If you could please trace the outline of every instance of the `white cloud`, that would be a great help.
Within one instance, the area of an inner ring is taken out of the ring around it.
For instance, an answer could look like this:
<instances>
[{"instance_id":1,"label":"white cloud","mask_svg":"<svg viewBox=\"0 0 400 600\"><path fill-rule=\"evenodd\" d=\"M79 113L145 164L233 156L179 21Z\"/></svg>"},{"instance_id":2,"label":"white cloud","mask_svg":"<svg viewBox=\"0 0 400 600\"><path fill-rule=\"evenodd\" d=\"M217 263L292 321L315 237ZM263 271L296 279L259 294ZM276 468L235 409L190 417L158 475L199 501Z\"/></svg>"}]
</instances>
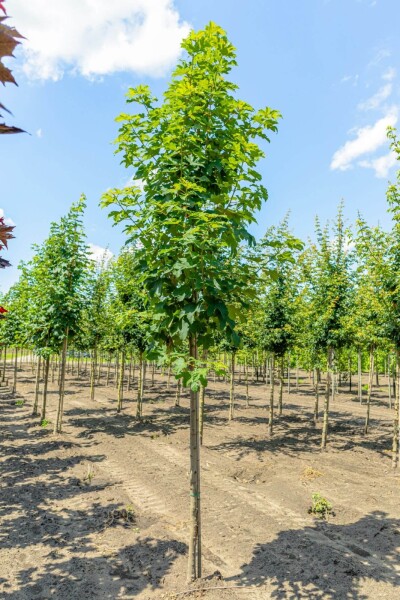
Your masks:
<instances>
[{"instance_id":1,"label":"white cloud","mask_svg":"<svg viewBox=\"0 0 400 600\"><path fill-rule=\"evenodd\" d=\"M390 50L386 48L383 48L378 50L373 58L369 63L368 66L371 67L378 65L381 62L386 58L390 57L391 55L392 54Z\"/></svg>"},{"instance_id":2,"label":"white cloud","mask_svg":"<svg viewBox=\"0 0 400 600\"><path fill-rule=\"evenodd\" d=\"M389 125L395 126L398 118L398 107L394 106L387 110L386 115L375 123L356 130L356 138L347 142L334 153L330 167L333 170L347 170L352 167L355 160L364 155L375 151L387 142L386 130Z\"/></svg>"},{"instance_id":3,"label":"white cloud","mask_svg":"<svg viewBox=\"0 0 400 600\"><path fill-rule=\"evenodd\" d=\"M370 160L363 160L358 163L360 167L374 169L376 177L381 178L386 178L391 168L396 165L397 161L397 155L393 152L389 152L389 153L378 158Z\"/></svg>"},{"instance_id":4,"label":"white cloud","mask_svg":"<svg viewBox=\"0 0 400 600\"><path fill-rule=\"evenodd\" d=\"M91 243L89 243L90 259L99 264L103 262L106 263L113 258L113 253L107 248L102 247Z\"/></svg>"},{"instance_id":5,"label":"white cloud","mask_svg":"<svg viewBox=\"0 0 400 600\"><path fill-rule=\"evenodd\" d=\"M396 69L392 67L389 67L384 73L381 78L387 81L392 81L396 76Z\"/></svg>"},{"instance_id":6,"label":"white cloud","mask_svg":"<svg viewBox=\"0 0 400 600\"><path fill-rule=\"evenodd\" d=\"M5 218L3 217L5 217L4 209L0 208L0 218L3 218L4 218L4 221L5 224L11 226L15 226L15 224L11 218Z\"/></svg>"},{"instance_id":7,"label":"white cloud","mask_svg":"<svg viewBox=\"0 0 400 600\"><path fill-rule=\"evenodd\" d=\"M134 186L139 188L143 193L144 190L144 181L141 179L134 179L132 175L127 181L124 186L126 188Z\"/></svg>"},{"instance_id":8,"label":"white cloud","mask_svg":"<svg viewBox=\"0 0 400 600\"><path fill-rule=\"evenodd\" d=\"M358 84L359 76L358 74L354 75L346 75L343 77L342 78L340 82L342 84L346 83L351 82L353 86L356 86Z\"/></svg>"},{"instance_id":9,"label":"white cloud","mask_svg":"<svg viewBox=\"0 0 400 600\"><path fill-rule=\"evenodd\" d=\"M189 25L181 20L172 0L70 0L66 1L46 0L13 0L12 15L25 38L23 48L25 61L23 68L29 78L58 80L67 72L77 73L89 78L98 77L120 71L128 71L151 76L161 76L175 63L180 53L180 42L189 33Z\"/></svg>"},{"instance_id":10,"label":"white cloud","mask_svg":"<svg viewBox=\"0 0 400 600\"><path fill-rule=\"evenodd\" d=\"M379 108L386 99L391 95L392 91L392 83L388 83L383 86L371 97L358 105L358 109L367 111L372 110Z\"/></svg>"},{"instance_id":11,"label":"white cloud","mask_svg":"<svg viewBox=\"0 0 400 600\"><path fill-rule=\"evenodd\" d=\"M37 128L36 135L38 138L42 138L43 137L43 133L41 128L39 128L38 130Z\"/></svg>"}]
</instances>

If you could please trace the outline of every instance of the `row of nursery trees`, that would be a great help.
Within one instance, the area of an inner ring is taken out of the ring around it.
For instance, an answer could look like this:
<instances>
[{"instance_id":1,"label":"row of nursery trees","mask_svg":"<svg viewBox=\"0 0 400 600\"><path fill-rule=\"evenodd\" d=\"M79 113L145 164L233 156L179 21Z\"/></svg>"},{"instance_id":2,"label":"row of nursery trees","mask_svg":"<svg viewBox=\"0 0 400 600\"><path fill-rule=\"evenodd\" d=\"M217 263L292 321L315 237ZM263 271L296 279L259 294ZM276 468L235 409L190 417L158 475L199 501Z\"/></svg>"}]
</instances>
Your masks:
<instances>
[{"instance_id":1,"label":"row of nursery trees","mask_svg":"<svg viewBox=\"0 0 400 600\"><path fill-rule=\"evenodd\" d=\"M200 496L200 425L208 374L224 368L223 356L229 356L231 383L229 419L234 418L234 370L239 365L247 382L250 375L269 380L269 434L273 434L275 381L279 384L278 411L282 412L283 372L302 368L312 372L315 391L314 421L323 413L321 446L325 449L328 433L329 404L336 391L339 377L358 372L358 393L362 401L361 370L369 369L365 429L368 433L373 376L384 370L391 378L389 402L394 414L393 443L394 465L398 455L399 406L400 334L400 174L386 194L394 223L390 232L368 225L361 217L351 229L344 223L342 206L333 227L316 222L316 240L303 243L292 235L287 218L278 226L269 228L258 243L246 230L268 194L256 169L270 132L276 132L280 112L268 108L257 110L237 98L237 86L226 78L235 63L235 51L223 30L211 22L203 31L191 34L183 43L184 57L179 63L161 103L154 98L146 85L129 90L127 100L137 111L119 116L120 130L115 144L131 174L130 186L108 191L101 202L116 224L122 224L128 242L118 258L99 264L91 261L82 222L86 203L83 196L60 222L52 224L47 241L34 248L34 259L20 266L21 277L2 300L9 313L0 324L4 357L12 346L16 368L19 348L38 356L34 411L44 420L49 373L54 378L55 359L58 367L59 398L55 432L62 430L65 379L68 352L73 350L78 358L90 354L90 397L94 400L99 362L118 356L118 411L122 410L125 371L139 364L137 418L141 418L145 362L169 365L178 380L190 390L190 500L191 522L188 579L201 576ZM388 133L391 146L400 159L400 143L393 128ZM37 391L43 374L42 408L39 412ZM320 394L324 393L323 412L319 406Z\"/></svg>"},{"instance_id":2,"label":"row of nursery trees","mask_svg":"<svg viewBox=\"0 0 400 600\"><path fill-rule=\"evenodd\" d=\"M156 334L159 318L138 275L139 251L131 246L125 247L117 258L92 260L82 221L86 202L83 196L59 223L52 224L49 236L42 245L34 247L35 254L31 261L20 265L20 279L1 300L9 312L0 324L0 332L4 358L13 350L13 391L17 389L18 360L22 351L36 357L37 385L33 413L45 420L48 383L57 368L60 389L58 414L54 430L61 433L66 364L74 360L77 374L88 373L90 380L90 399L94 401L101 368L105 366L108 384L112 377L117 381L118 395L117 412L123 409L124 389L130 389L137 368L137 417L142 418L142 400L146 365L150 363L153 373L156 365L164 368L184 385L205 390L209 373L231 377L229 419L234 419L234 394L235 374L240 373L249 399L250 378L268 382L269 434L273 434L275 397L278 411L282 415L283 384L286 377L289 393L291 378L298 386L299 368L311 372L315 392L314 423L320 418L320 391L325 393L321 447L327 445L329 402L334 397L340 382L346 381L352 391L353 375L358 375L354 390L366 405L365 434L369 426L371 394L375 379L379 386L379 372L389 376L388 406L398 411L396 380L399 370L397 317L397 222L389 233L378 227L371 228L360 218L353 229L345 228L341 206L333 227L322 228L316 219L316 241L305 244L292 235L287 218L278 226L269 228L262 239L230 262L230 268L245 273L248 302L245 312L238 297L233 305L221 303L218 308L229 322L237 324L230 337L217 324L210 331L210 341L193 374L185 370L189 360L184 331L173 345L160 341ZM362 371L369 371L368 385L365 393L361 380ZM184 323L190 325L196 318L186 309ZM38 408L39 382L43 382L42 407Z\"/></svg>"}]
</instances>

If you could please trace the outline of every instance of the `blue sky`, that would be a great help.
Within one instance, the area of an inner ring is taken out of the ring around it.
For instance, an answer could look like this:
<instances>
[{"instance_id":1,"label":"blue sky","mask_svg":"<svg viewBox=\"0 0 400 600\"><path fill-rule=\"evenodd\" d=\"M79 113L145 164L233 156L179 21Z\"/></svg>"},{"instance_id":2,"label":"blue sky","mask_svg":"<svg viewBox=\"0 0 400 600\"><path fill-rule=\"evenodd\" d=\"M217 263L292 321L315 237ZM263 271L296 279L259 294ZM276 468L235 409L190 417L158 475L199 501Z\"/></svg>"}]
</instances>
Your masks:
<instances>
[{"instance_id":1,"label":"blue sky","mask_svg":"<svg viewBox=\"0 0 400 600\"><path fill-rule=\"evenodd\" d=\"M273 136L260 169L270 196L252 232L258 236L290 210L293 231L302 238L313 235L315 214L323 220L334 218L339 201L345 200L345 214L351 223L360 211L372 225L378 222L389 227L385 198L387 183L397 171L384 136L387 123L396 124L400 111L400 0L201 0L112 0L72 0L60 2L44 0L8 0L6 6L14 24L28 39L18 51L16 60L9 61L20 86L0 89L0 99L15 115L8 121L26 129L31 135L0 136L1 209L16 225L16 237L4 255L14 266L1 272L1 288L4 292L18 276L17 263L31 257L31 245L46 238L51 220L58 220L83 191L88 197L86 224L89 243L117 253L124 240L98 205L102 193L109 187L120 186L129 180L130 173L120 165L111 143L118 131L114 119L124 109L124 93L131 84L148 83L159 96L168 84L171 69L178 59L180 41L190 28L201 29L210 19L225 28L238 53L238 66L231 75L240 87L239 96L259 108L266 105L279 109L283 115L278 134Z\"/></svg>"}]
</instances>

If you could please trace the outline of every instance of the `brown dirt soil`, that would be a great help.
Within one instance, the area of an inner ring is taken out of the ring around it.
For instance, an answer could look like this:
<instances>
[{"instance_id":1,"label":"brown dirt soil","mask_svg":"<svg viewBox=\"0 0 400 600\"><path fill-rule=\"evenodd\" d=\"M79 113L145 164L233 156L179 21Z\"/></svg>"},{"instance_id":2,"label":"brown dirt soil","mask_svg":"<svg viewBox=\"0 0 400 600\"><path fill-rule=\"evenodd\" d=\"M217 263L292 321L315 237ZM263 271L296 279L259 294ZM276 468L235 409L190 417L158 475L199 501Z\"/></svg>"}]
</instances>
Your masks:
<instances>
[{"instance_id":1,"label":"brown dirt soil","mask_svg":"<svg viewBox=\"0 0 400 600\"><path fill-rule=\"evenodd\" d=\"M116 389L102 385L96 389L96 401L90 402L88 379L68 375L63 434L55 436L31 416L35 378L27 365L19 373L18 396L25 400L23 407L4 390L0 398L0 459L1 463L0 534L0 598L7 600L55 599L59 600L183 598L226 599L400 599L400 542L399 473L391 468L392 415L386 405L385 388L374 393L370 434L362 435L365 409L344 389L332 406L328 451L319 451L320 429L312 425L313 394L305 378L298 393L285 394L283 417L277 418L273 439L267 437L267 387L263 384L251 384L249 409L245 407L244 385L237 384L235 419L228 423L228 385L210 380L202 457L202 520L204 555L204 577L187 594L186 574L188 527L188 392L183 393L180 409L174 406L175 384L168 390L165 376L157 375L155 385L146 387L143 422L135 421L135 390L127 391L123 414L116 414ZM333 504L335 515L324 522L308 514L313 492L319 492ZM57 397L55 384L50 385L48 419L54 422Z\"/></svg>"}]
</instances>

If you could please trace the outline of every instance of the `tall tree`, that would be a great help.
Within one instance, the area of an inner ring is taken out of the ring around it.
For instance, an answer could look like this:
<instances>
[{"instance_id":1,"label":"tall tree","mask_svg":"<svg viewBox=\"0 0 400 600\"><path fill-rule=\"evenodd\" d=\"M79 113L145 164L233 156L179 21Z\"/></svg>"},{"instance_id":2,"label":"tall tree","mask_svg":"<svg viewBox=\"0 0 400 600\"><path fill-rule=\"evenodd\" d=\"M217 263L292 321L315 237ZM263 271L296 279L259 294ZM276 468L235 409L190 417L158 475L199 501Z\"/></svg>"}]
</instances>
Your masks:
<instances>
[{"instance_id":1,"label":"tall tree","mask_svg":"<svg viewBox=\"0 0 400 600\"><path fill-rule=\"evenodd\" d=\"M393 468L398 465L399 443L400 413L400 298L400 168L396 175L396 182L389 185L387 192L387 199L389 206L389 210L392 215L393 223L392 233L393 241L390 251L391 264L392 266L391 275L387 282L387 289L390 299L389 305L390 309L388 317L388 336L395 347L397 380L395 406L395 413L393 421ZM392 150L400 162L400 141L394 128L388 127L388 136Z\"/></svg>"},{"instance_id":2,"label":"tall tree","mask_svg":"<svg viewBox=\"0 0 400 600\"><path fill-rule=\"evenodd\" d=\"M269 228L259 245L259 258L261 263L260 290L262 295L259 334L260 346L271 354L271 363L270 367L271 377L269 411L269 435L273 434L275 367L275 360L278 359L279 378L280 384L278 410L278 414L282 415L283 374L285 354L293 347L295 340L295 324L294 301L297 294L297 285L294 275L294 264L296 260L296 255L303 247L302 242L293 236L288 228L288 215L278 227Z\"/></svg>"},{"instance_id":3,"label":"tall tree","mask_svg":"<svg viewBox=\"0 0 400 600\"><path fill-rule=\"evenodd\" d=\"M85 302L85 279L88 272L89 256L82 218L87 203L83 195L78 202L73 204L66 216L62 217L58 223L51 223L49 236L41 246L37 248L32 263L34 281L31 290L31 297L35 307L34 340L36 348L47 349L45 353L47 357L54 352L61 352L59 398L57 414L54 431L61 432L62 428L65 376L68 340L78 333L82 325L81 318Z\"/></svg>"},{"instance_id":4,"label":"tall tree","mask_svg":"<svg viewBox=\"0 0 400 600\"><path fill-rule=\"evenodd\" d=\"M129 242L136 247L140 258L137 271L144 283L157 324L153 332L170 347L185 340L189 348L189 359L182 373L185 383L190 386L190 497L191 531L189 549L188 580L201 576L199 400L200 377L198 351L212 343L212 330L217 327L234 344L239 344L239 337L235 331L235 302L246 302L246 271L231 273L229 258L235 256L241 243L253 241L245 226L254 221L254 215L268 195L255 166L264 155L256 139L268 141L267 130L276 131L279 112L266 108L258 111L236 97L237 86L226 77L236 63L235 50L223 30L212 22L203 31L191 33L182 44L185 54L175 70L162 103L158 104L146 85L128 91L128 102L140 106L136 114L122 114L118 119L121 125L117 146L126 167L133 168L133 185L126 189L107 192L103 199L103 206L116 205L111 215L117 223L124 222Z\"/></svg>"},{"instance_id":5,"label":"tall tree","mask_svg":"<svg viewBox=\"0 0 400 600\"><path fill-rule=\"evenodd\" d=\"M334 353L347 344L346 331L344 324L344 319L350 308L349 303L351 288L351 254L348 250L349 233L344 225L343 214L343 208L341 205L332 232L328 226L322 229L317 218L316 223L317 244L312 244L308 251L307 272L309 279L311 308L309 312L312 343L315 353L324 352L326 357L326 365L327 377L321 445L322 450L326 447L328 434L329 408L334 360Z\"/></svg>"}]
</instances>

